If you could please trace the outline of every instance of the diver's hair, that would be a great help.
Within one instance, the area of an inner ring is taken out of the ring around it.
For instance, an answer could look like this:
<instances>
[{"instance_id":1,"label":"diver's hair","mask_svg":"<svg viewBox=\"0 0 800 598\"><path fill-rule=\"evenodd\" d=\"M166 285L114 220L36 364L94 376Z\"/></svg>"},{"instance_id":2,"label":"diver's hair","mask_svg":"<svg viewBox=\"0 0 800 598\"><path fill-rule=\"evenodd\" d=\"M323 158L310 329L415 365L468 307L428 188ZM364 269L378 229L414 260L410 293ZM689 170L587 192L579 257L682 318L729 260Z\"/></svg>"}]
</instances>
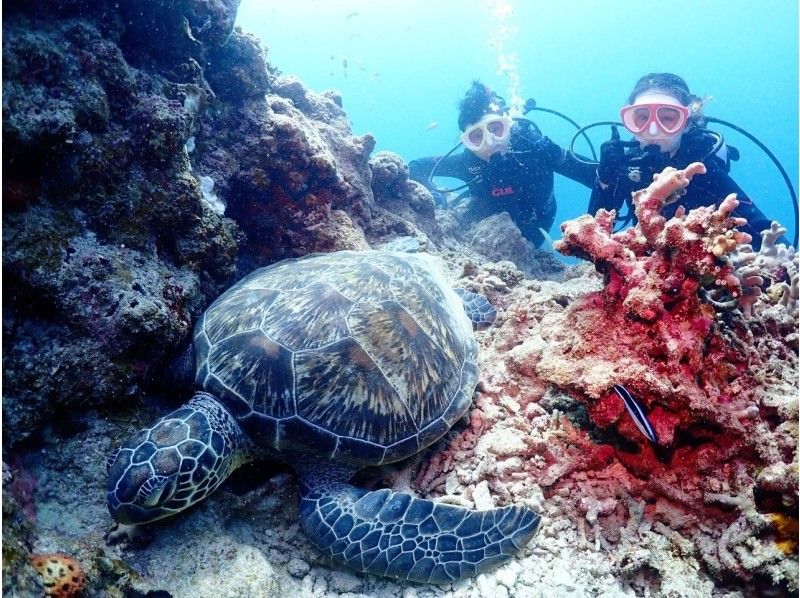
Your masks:
<instances>
[{"instance_id":1,"label":"diver's hair","mask_svg":"<svg viewBox=\"0 0 800 598\"><path fill-rule=\"evenodd\" d=\"M505 102L488 87L474 79L470 88L459 103L459 115L458 122L459 128L463 131L469 126L479 121L485 114L492 113L502 114L504 112Z\"/></svg>"},{"instance_id":2,"label":"diver's hair","mask_svg":"<svg viewBox=\"0 0 800 598\"><path fill-rule=\"evenodd\" d=\"M664 91L676 97L681 104L691 108L690 120L698 124L702 121L703 117L701 112L704 102L702 98L691 93L685 80L679 76L671 73L650 73L641 77L637 82L628 98L628 104L632 104L635 100L637 96L648 90L655 89Z\"/></svg>"},{"instance_id":3,"label":"diver's hair","mask_svg":"<svg viewBox=\"0 0 800 598\"><path fill-rule=\"evenodd\" d=\"M670 73L650 73L640 78L637 82L629 96L628 103L632 104L638 95L650 89L657 89L665 91L673 95L685 106L689 106L689 104L697 98L691 93L685 80L677 75Z\"/></svg>"}]
</instances>

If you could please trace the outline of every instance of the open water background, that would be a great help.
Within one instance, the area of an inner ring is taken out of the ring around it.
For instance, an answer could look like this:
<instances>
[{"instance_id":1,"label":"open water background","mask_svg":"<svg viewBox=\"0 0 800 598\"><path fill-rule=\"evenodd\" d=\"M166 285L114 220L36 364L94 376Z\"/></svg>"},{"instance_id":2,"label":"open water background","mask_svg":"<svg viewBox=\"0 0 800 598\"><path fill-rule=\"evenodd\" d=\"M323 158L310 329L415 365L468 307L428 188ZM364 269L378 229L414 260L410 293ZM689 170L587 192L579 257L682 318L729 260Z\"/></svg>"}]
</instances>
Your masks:
<instances>
[{"instance_id":1,"label":"open water background","mask_svg":"<svg viewBox=\"0 0 800 598\"><path fill-rule=\"evenodd\" d=\"M392 150L407 159L445 153L458 142L457 104L473 79L479 79L506 97L536 98L538 105L561 111L582 125L603 120L618 120L618 112L638 77L649 72L671 71L685 78L694 94L713 97L704 112L742 126L768 146L784 166L796 190L798 178L798 2L794 0L679 0L667 3L657 0L557 0L490 0L285 0L278 2L242 0L237 24L264 40L270 62L286 74L298 75L311 90L339 89L355 134L371 133L377 138L377 150ZM733 130L714 125L742 154L731 175L769 217L783 222L791 236L795 225L789 193L777 169L757 146ZM550 235L559 238L558 223L585 212L590 190L556 175L557 219ZM575 128L552 114L529 113L547 136L566 147ZM598 127L590 133L596 148L608 137L609 127ZM587 146L579 141L574 149L588 155Z\"/></svg>"}]
</instances>

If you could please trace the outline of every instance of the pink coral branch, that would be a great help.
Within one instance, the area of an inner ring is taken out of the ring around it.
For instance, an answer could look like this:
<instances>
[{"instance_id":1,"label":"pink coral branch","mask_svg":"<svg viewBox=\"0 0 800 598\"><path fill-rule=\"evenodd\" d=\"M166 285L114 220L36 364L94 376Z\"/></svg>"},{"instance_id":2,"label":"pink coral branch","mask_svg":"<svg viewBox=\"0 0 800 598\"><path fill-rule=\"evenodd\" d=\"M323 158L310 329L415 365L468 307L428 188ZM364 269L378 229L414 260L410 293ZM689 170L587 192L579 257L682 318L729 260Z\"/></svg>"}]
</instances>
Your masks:
<instances>
[{"instance_id":1,"label":"pink coral branch","mask_svg":"<svg viewBox=\"0 0 800 598\"><path fill-rule=\"evenodd\" d=\"M663 230L666 219L661 215L661 211L664 206L675 201L676 194L686 188L695 174L706 174L706 168L701 162L691 163L685 170L680 170L669 167L659 174L655 175L653 183L645 189L635 192L633 196L635 211L639 224L640 230L649 243L655 244L657 235Z\"/></svg>"},{"instance_id":2,"label":"pink coral branch","mask_svg":"<svg viewBox=\"0 0 800 598\"><path fill-rule=\"evenodd\" d=\"M742 285L728 260L722 260L741 244L751 241L750 236L735 229L747 221L731 215L739 204L734 193L725 198L716 210L712 205L688 211L680 207L669 221L660 213L664 206L675 201L695 176L706 172L703 163L693 163L683 170L668 168L654 177L653 184L633 194L633 200L638 222L634 228L618 234L611 233L615 213L602 210L594 217L587 215L562 224L563 239L556 246L556 250L592 261L606 276L605 296L622 301L627 312L642 320L653 321L659 318L667 307L697 302L697 293L700 286L715 285L724 289L734 297L743 297Z\"/></svg>"}]
</instances>

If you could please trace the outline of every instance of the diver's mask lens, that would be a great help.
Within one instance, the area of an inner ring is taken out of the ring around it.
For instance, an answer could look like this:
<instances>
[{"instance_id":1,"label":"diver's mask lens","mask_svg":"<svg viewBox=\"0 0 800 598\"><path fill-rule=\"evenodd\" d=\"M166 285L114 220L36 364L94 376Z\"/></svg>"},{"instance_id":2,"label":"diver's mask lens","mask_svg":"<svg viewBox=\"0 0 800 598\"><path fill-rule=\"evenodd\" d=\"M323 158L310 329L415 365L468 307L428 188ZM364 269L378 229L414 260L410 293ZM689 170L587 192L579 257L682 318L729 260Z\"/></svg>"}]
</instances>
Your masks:
<instances>
[{"instance_id":1,"label":"diver's mask lens","mask_svg":"<svg viewBox=\"0 0 800 598\"><path fill-rule=\"evenodd\" d=\"M503 137L507 129L505 119L496 119L498 120L493 120L486 123L486 128L489 132L497 137Z\"/></svg>"},{"instance_id":2,"label":"diver's mask lens","mask_svg":"<svg viewBox=\"0 0 800 598\"><path fill-rule=\"evenodd\" d=\"M479 127L475 127L470 130L467 136L469 143L475 147L479 147L483 141L484 137L484 132L483 128Z\"/></svg>"},{"instance_id":3,"label":"diver's mask lens","mask_svg":"<svg viewBox=\"0 0 800 598\"><path fill-rule=\"evenodd\" d=\"M464 131L460 138L463 144L469 149L476 152L493 147L503 147L508 140L512 123L512 120L508 116L488 115Z\"/></svg>"},{"instance_id":4,"label":"diver's mask lens","mask_svg":"<svg viewBox=\"0 0 800 598\"><path fill-rule=\"evenodd\" d=\"M673 135L682 130L686 125L690 113L687 107L680 105L652 103L648 104L632 105L621 108L620 115L624 125L632 134L638 134L645 130L652 124L663 133Z\"/></svg>"}]
</instances>

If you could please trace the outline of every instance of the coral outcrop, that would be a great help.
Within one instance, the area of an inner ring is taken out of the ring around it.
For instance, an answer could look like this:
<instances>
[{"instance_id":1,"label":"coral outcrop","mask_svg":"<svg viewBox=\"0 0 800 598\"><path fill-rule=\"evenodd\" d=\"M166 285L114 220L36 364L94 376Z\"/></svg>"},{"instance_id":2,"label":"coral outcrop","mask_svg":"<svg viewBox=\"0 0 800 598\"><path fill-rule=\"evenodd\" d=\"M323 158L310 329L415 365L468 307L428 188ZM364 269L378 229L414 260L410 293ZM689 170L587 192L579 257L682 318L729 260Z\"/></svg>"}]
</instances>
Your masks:
<instances>
[{"instance_id":1,"label":"coral outcrop","mask_svg":"<svg viewBox=\"0 0 800 598\"><path fill-rule=\"evenodd\" d=\"M134 405L186 342L197 315L230 283L253 269L288 256L340 249L365 249L371 241L419 229L409 221L420 209L435 226L426 192L408 184L404 202L415 207L400 217L374 204L369 157L375 142L369 135L354 136L336 92L311 93L296 77L278 75L255 37L232 28L237 4L234 0L149 1L137 6L100 0L96 2L12 4L5 10L3 47L4 235L4 444L9 447L37 433L45 422L67 422L88 409L116 403Z\"/></svg>"},{"instance_id":2,"label":"coral outcrop","mask_svg":"<svg viewBox=\"0 0 800 598\"><path fill-rule=\"evenodd\" d=\"M550 351L535 367L542 378L572 392L587 405L590 420L602 430L614 429L632 448L617 447L614 455L633 475L650 478L651 491L664 499L681 503L681 508L701 512L712 532L694 531L694 541L707 565L718 574L733 574L748 581L761 574L796 589L795 561L782 559L776 547L775 516L797 514L798 396L781 389L790 381L777 363L797 365L797 353L786 337L797 329L797 318L771 319L757 318L763 269L780 285L787 269L796 269L791 251L776 248L777 226L765 234L763 253L750 261L750 268L737 267L730 255L750 238L734 228L744 222L730 216L737 203L734 196L723 199L718 207L699 208L667 220L660 215L661 205L672 200L693 176L702 176L705 168L695 163L684 171L666 170L646 189L633 195L639 225L617 235L610 234L613 214L606 212L563 224L564 240L556 245L562 252L589 258L605 278L604 289L581 300L566 317L575 325L550 336ZM624 384L645 407L659 440L652 447L622 411L619 398L609 391L613 384ZM720 302L709 299L710 293L719 291L732 298L742 311L718 313ZM675 529L675 512L657 520ZM712 537L718 546L708 550Z\"/></svg>"},{"instance_id":3,"label":"coral outcrop","mask_svg":"<svg viewBox=\"0 0 800 598\"><path fill-rule=\"evenodd\" d=\"M371 186L378 208L376 215L381 224L376 223L376 228L382 228L382 235L415 236L429 243L432 238L441 237L441 230L436 220L435 205L431 194L422 184L409 179L409 167L400 156L392 152L383 151L375 154L369 162L372 179Z\"/></svg>"},{"instance_id":4,"label":"coral outcrop","mask_svg":"<svg viewBox=\"0 0 800 598\"><path fill-rule=\"evenodd\" d=\"M58 414L79 412L91 407L134 398L159 363L185 339L197 314L234 273L237 225L205 208L198 183L183 147L199 123L194 101L203 90L179 77L166 78L142 57L143 36L149 38L150 14L124 15L105 5L85 15L72 3L43 3L6 9L3 24L4 253L4 442L8 447L26 438ZM164 23L159 39L187 37L177 13L173 31ZM155 346L150 342L154 336L163 340Z\"/></svg>"},{"instance_id":5,"label":"coral outcrop","mask_svg":"<svg viewBox=\"0 0 800 598\"><path fill-rule=\"evenodd\" d=\"M786 532L796 524L798 461L796 316L775 317L765 295L755 295L747 308L749 319L740 310L719 312L708 294L720 290L734 299L746 296L731 255L746 238L734 228L742 222L731 217L736 198L725 198L718 206L683 212L668 221L659 215L662 204L675 198L692 176L702 176L702 165L692 165L685 171L668 170L633 198L640 224L621 233L612 233L613 213L603 211L565 223L559 251L591 260L604 280L602 289L580 294L566 291L581 278L564 285L561 306L539 300L540 289L516 288L488 351L506 355L502 366L487 364L483 390L468 429L426 467L417 482L421 490L469 495L470 489L486 480L490 491L506 500L532 499L548 512L575 520L587 542L612 554L619 575L632 581L647 571L656 571L661 583L674 586L666 595L682 595L670 579L672 565L658 561L664 550L677 550L720 581L734 579L752 589L774 587L797 591L797 558ZM644 408L659 440L654 445L640 432L612 387L623 384ZM793 270L791 259L780 267Z\"/></svg>"},{"instance_id":6,"label":"coral outcrop","mask_svg":"<svg viewBox=\"0 0 800 598\"><path fill-rule=\"evenodd\" d=\"M493 261L512 261L525 271L530 277L538 279L552 278L557 279L563 276L565 269L564 265L556 258L552 251L536 249L524 236L506 211L486 218L475 223L465 231L465 236L470 248L487 259Z\"/></svg>"},{"instance_id":7,"label":"coral outcrop","mask_svg":"<svg viewBox=\"0 0 800 598\"><path fill-rule=\"evenodd\" d=\"M247 236L242 248L245 271L287 257L340 249L363 249L368 247L363 231L369 228L373 203L369 182L368 158L374 146L372 136L354 137L338 96L332 92L318 94L310 91L295 77L272 75L268 88L220 106L205 118L195 138L193 161L197 172L212 179L217 193L226 200L228 215L239 223ZM240 67L249 72L258 65L245 64ZM249 45L258 43L247 36ZM261 71L265 70L262 56Z\"/></svg>"}]
</instances>

